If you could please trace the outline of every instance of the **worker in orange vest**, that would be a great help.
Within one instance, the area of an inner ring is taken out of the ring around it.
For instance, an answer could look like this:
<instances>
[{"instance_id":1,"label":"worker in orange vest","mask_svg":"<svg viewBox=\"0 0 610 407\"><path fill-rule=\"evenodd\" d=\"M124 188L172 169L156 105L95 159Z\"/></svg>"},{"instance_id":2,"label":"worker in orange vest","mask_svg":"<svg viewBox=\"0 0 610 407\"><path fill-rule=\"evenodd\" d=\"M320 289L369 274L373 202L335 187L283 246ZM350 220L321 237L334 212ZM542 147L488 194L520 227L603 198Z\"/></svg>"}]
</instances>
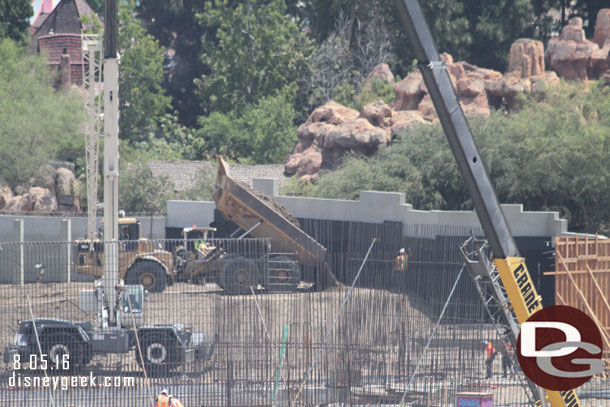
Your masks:
<instances>
[{"instance_id":1,"label":"worker in orange vest","mask_svg":"<svg viewBox=\"0 0 610 407\"><path fill-rule=\"evenodd\" d=\"M183 405L180 401L180 400L176 398L172 395L169 395L169 406L172 407L183 407Z\"/></svg>"},{"instance_id":2,"label":"worker in orange vest","mask_svg":"<svg viewBox=\"0 0 610 407\"><path fill-rule=\"evenodd\" d=\"M481 342L484 345L486 354L486 362L485 360L486 367L486 378L491 378L492 376L492 372L493 362L497 354L497 352L490 340L489 342L485 340Z\"/></svg>"},{"instance_id":3,"label":"worker in orange vest","mask_svg":"<svg viewBox=\"0 0 610 407\"><path fill-rule=\"evenodd\" d=\"M161 392L161 394L157 396L156 401L156 407L170 407L170 404L168 394L168 390L164 388Z\"/></svg>"}]
</instances>

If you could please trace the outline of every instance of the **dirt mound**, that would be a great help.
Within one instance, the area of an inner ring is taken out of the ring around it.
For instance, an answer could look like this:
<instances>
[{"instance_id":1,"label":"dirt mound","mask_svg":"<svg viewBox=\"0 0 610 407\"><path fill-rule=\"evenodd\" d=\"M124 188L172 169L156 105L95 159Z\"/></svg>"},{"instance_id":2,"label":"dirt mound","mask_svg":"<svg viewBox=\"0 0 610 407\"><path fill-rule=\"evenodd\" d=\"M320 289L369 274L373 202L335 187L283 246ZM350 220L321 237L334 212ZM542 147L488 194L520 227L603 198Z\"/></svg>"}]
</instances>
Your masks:
<instances>
[{"instance_id":1,"label":"dirt mound","mask_svg":"<svg viewBox=\"0 0 610 407\"><path fill-rule=\"evenodd\" d=\"M258 191L252 191L255 196L263 201L275 211L281 215L285 218L296 227L301 228L299 221L291 215L289 211L270 196L262 192ZM239 183L243 187L248 187L243 183Z\"/></svg>"}]
</instances>

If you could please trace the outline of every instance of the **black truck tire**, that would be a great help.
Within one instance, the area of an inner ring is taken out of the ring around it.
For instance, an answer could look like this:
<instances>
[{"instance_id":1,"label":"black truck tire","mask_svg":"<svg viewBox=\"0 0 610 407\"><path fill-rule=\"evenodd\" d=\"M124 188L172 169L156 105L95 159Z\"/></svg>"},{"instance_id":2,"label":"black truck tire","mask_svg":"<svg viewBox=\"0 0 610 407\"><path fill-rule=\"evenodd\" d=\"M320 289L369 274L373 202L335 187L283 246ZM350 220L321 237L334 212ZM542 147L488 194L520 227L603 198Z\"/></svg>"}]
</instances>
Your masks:
<instances>
[{"instance_id":1,"label":"black truck tire","mask_svg":"<svg viewBox=\"0 0 610 407\"><path fill-rule=\"evenodd\" d=\"M81 351L82 345L76 336L69 333L56 332L48 334L43 334L40 339L42 351L46 356L48 363L48 371L55 373L69 372L75 369L82 361L82 355Z\"/></svg>"},{"instance_id":2,"label":"black truck tire","mask_svg":"<svg viewBox=\"0 0 610 407\"><path fill-rule=\"evenodd\" d=\"M136 358L139 364L145 367L147 375L151 377L157 377L166 375L178 365L178 351L174 341L169 338L166 334L160 332L146 335L141 340L141 350L144 361L140 358L140 352L136 348Z\"/></svg>"},{"instance_id":3,"label":"black truck tire","mask_svg":"<svg viewBox=\"0 0 610 407\"><path fill-rule=\"evenodd\" d=\"M297 263L286 256L274 256L269 258L268 265L269 272L268 281L264 287L269 291L274 292L294 292L300 283L301 279L301 275L299 267Z\"/></svg>"},{"instance_id":4,"label":"black truck tire","mask_svg":"<svg viewBox=\"0 0 610 407\"><path fill-rule=\"evenodd\" d=\"M258 281L258 268L254 261L245 258L240 256L230 258L225 262L219 279L222 287L227 294L245 294L250 293L250 287L256 288Z\"/></svg>"},{"instance_id":5,"label":"black truck tire","mask_svg":"<svg viewBox=\"0 0 610 407\"><path fill-rule=\"evenodd\" d=\"M138 261L131 266L128 270L125 277L125 283L131 285L142 285L144 289L155 293L164 291L167 285L167 276L164 269L160 264L153 261Z\"/></svg>"}]
</instances>

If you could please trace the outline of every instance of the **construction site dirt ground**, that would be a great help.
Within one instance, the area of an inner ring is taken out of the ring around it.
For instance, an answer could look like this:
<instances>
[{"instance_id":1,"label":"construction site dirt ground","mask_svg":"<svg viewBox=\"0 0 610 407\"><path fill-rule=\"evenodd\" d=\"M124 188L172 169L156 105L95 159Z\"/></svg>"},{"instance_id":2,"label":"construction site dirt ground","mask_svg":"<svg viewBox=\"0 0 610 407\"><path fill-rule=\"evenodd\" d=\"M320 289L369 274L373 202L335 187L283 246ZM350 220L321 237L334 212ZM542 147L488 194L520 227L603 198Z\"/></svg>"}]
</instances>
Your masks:
<instances>
[{"instance_id":1,"label":"construction site dirt ground","mask_svg":"<svg viewBox=\"0 0 610 407\"><path fill-rule=\"evenodd\" d=\"M133 354L96 356L86 369L100 373L137 377L135 389L123 389L133 397L143 392L148 381L156 389L160 383L170 383L175 386L209 386L208 396L196 393L189 402L189 391L184 398L187 406L203 402L197 397L216 397L205 405L223 405L227 381L234 381L233 391L239 393L239 385L243 389L240 405L261 405L266 396L251 396L259 400L248 404L247 394L256 392L256 388L266 389L276 380L279 388L278 400L291 400L303 384L302 398L315 401L317 388L327 388L324 403L367 401L375 406L383 400L393 404L399 401L417 365L436 322L418 309L407 295L376 289L356 288L337 318L349 287L334 288L321 292L311 292L303 289L297 292L268 294L261 290L249 295L227 295L214 284L200 285L177 283L162 293L151 294L145 302L146 324L181 324L218 338L214 361L210 366L186 365L173 377L145 380ZM457 324L441 324L424 357L406 399L414 401L412 405L450 406L456 391L492 392L495 405L509 405L527 401L523 388L516 377L502 378L500 355L494 362L494 378L485 380L484 352L480 344L481 339L494 338L495 332L492 326L465 322ZM5 328L0 333L1 344L12 342L20 320L30 319L29 303L35 318L43 317L95 322L95 315L79 309L79 290L94 288L92 283L50 283L52 284L0 285L0 319ZM579 391L601 398L583 398L582 406L610 406L610 384L595 378ZM0 378L0 388L8 389L6 381L11 374L11 366L4 364ZM283 348L285 355L278 370L278 356ZM283 340L285 329L289 335Z\"/></svg>"}]
</instances>

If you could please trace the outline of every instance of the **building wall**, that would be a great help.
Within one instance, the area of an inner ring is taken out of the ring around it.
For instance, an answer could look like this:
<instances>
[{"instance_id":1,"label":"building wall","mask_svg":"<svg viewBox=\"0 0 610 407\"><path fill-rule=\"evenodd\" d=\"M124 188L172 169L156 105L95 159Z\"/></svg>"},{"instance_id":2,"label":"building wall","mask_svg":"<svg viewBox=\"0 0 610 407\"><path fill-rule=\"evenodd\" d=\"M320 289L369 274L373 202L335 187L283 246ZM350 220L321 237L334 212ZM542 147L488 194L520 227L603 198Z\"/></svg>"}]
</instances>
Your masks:
<instances>
[{"instance_id":1,"label":"building wall","mask_svg":"<svg viewBox=\"0 0 610 407\"><path fill-rule=\"evenodd\" d=\"M82 72L83 68L82 59L82 49L81 36L74 34L55 34L42 36L38 38L38 46L41 52L47 54L49 67L52 73L59 70L61 59L65 49L70 58L70 72L71 84L82 86Z\"/></svg>"},{"instance_id":2,"label":"building wall","mask_svg":"<svg viewBox=\"0 0 610 407\"><path fill-rule=\"evenodd\" d=\"M415 210L411 204L405 203L405 195L401 193L362 191L358 201L279 196L277 180L271 179L255 179L252 188L272 196L294 216L298 218L364 222L369 223L381 223L385 221L400 222L412 229L416 225L443 225L476 228L481 227L474 211L447 211L433 210L429 211ZM538 212L524 211L521 204L505 204L501 206L514 236L561 236L567 234L567 221L560 218L558 212ZM207 226L214 221L212 208L214 204L209 202L168 201L167 225L173 227L184 227L195 223L201 226Z\"/></svg>"}]
</instances>

